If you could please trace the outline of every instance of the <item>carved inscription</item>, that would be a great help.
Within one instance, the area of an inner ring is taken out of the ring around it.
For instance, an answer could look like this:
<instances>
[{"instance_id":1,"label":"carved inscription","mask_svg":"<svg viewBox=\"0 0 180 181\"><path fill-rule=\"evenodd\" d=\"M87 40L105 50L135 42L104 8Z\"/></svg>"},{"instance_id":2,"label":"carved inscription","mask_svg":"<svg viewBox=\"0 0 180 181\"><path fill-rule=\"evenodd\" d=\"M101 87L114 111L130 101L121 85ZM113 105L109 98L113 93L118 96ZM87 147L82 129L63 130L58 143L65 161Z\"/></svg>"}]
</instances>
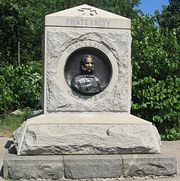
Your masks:
<instances>
[{"instance_id":1,"label":"carved inscription","mask_svg":"<svg viewBox=\"0 0 180 181\"><path fill-rule=\"evenodd\" d=\"M85 42L80 42L75 44L67 49L66 50L67 53L71 53L79 48L86 47L93 47L98 49L105 53L107 55L108 55L110 51L103 46L95 42L87 41L83 41Z\"/></svg>"},{"instance_id":2,"label":"carved inscription","mask_svg":"<svg viewBox=\"0 0 180 181\"><path fill-rule=\"evenodd\" d=\"M98 27L109 27L111 23L111 20L107 19L90 19L86 18L88 19L84 18L67 18L66 21L66 25L69 26L83 26Z\"/></svg>"}]
</instances>

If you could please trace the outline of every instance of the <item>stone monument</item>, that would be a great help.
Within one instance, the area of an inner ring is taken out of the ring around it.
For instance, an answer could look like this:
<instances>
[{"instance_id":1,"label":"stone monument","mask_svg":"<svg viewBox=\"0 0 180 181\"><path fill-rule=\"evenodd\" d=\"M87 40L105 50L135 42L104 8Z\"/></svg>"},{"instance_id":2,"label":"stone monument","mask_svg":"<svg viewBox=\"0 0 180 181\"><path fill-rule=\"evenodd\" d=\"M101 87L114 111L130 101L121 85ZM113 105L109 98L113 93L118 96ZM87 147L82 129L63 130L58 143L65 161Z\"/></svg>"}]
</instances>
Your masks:
<instances>
[{"instance_id":1,"label":"stone monument","mask_svg":"<svg viewBox=\"0 0 180 181\"><path fill-rule=\"evenodd\" d=\"M70 9L48 15L45 18L44 53L44 73L43 106L44 114L31 118L24 122L21 127L16 130L13 136L15 146L17 150L17 155L73 155L72 160L65 156L67 163L74 163L78 164L86 160L88 162L92 161L96 163L97 159L106 160L101 173L103 174L110 159L114 165L122 165L116 160L122 161L119 154L142 153L160 153L160 137L157 130L150 122L134 116L130 114L131 102L131 79L132 75L131 60L131 20L127 18L86 5L82 5ZM72 178L104 177L116 177L121 175L118 171L118 174L93 175L76 176ZM88 158L88 155L95 155L96 161ZM68 174L68 170L65 174L65 178L71 178ZM113 161L107 156L112 155ZM81 161L77 162L77 158ZM115 168L111 165L110 167Z\"/></svg>"}]
</instances>

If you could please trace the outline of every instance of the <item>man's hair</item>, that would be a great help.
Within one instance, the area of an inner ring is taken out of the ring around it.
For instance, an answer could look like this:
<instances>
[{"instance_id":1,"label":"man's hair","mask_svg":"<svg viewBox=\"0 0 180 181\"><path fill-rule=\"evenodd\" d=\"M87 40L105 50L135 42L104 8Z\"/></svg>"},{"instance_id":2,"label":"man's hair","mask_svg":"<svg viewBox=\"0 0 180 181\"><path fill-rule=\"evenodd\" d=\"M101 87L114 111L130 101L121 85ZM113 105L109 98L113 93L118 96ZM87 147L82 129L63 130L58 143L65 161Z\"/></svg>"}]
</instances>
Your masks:
<instances>
[{"instance_id":1,"label":"man's hair","mask_svg":"<svg viewBox=\"0 0 180 181\"><path fill-rule=\"evenodd\" d=\"M95 56L88 54L84 56L81 58L81 69L83 72L87 72L87 71L84 65L86 62L88 58L92 59L92 62L94 66L94 57ZM95 70L95 69L96 68L92 67L92 72Z\"/></svg>"},{"instance_id":2,"label":"man's hair","mask_svg":"<svg viewBox=\"0 0 180 181\"><path fill-rule=\"evenodd\" d=\"M81 60L82 62L83 63L87 61L88 57L92 59L93 63L94 61L94 57L92 55L86 54L88 55L83 56Z\"/></svg>"}]
</instances>

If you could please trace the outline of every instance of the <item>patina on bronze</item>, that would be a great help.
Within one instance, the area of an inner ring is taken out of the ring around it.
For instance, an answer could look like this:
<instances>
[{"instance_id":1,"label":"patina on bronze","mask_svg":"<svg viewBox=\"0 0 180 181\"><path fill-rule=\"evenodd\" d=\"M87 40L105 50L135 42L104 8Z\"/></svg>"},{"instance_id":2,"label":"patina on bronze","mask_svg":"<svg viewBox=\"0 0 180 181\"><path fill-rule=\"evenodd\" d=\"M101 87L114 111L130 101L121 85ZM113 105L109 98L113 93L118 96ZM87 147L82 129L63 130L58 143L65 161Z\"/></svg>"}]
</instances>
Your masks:
<instances>
[{"instance_id":1,"label":"patina on bronze","mask_svg":"<svg viewBox=\"0 0 180 181\"><path fill-rule=\"evenodd\" d=\"M96 94L102 91L105 87L105 85L104 84L100 84L100 82L99 78L94 75L93 73L95 70L95 63L94 65L95 60L93 55L86 55L82 57L81 62L81 75L79 75L76 77L72 79L71 85L74 90L80 92L78 93L87 94Z\"/></svg>"},{"instance_id":2,"label":"patina on bronze","mask_svg":"<svg viewBox=\"0 0 180 181\"><path fill-rule=\"evenodd\" d=\"M67 85L73 90L73 94L77 96L77 94L83 95L85 95L80 98L88 98L101 92L107 87L111 79L112 73L112 69L110 61L106 55L105 53L104 53L100 50L96 48L90 47L85 47L78 49L71 53L67 59L64 70L64 75Z\"/></svg>"}]
</instances>

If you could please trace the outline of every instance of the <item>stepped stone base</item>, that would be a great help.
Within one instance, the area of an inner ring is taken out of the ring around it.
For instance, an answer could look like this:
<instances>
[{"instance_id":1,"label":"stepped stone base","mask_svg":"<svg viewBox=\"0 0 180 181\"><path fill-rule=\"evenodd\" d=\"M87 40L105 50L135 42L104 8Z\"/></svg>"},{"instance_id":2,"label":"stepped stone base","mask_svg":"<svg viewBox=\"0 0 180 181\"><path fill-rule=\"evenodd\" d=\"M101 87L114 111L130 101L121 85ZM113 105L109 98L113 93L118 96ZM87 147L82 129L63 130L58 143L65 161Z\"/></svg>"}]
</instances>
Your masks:
<instances>
[{"instance_id":1,"label":"stepped stone base","mask_svg":"<svg viewBox=\"0 0 180 181\"><path fill-rule=\"evenodd\" d=\"M29 119L25 122L15 131L13 136L18 155L32 155L55 154L108 154L131 153L160 153L160 138L157 130L151 123L137 117L128 114L110 113L112 114L84 113L48 113Z\"/></svg>"},{"instance_id":2,"label":"stepped stone base","mask_svg":"<svg viewBox=\"0 0 180 181\"><path fill-rule=\"evenodd\" d=\"M73 179L103 178L110 178L131 177L160 176L170 176L176 174L176 159L175 157L162 154L150 154L112 155L60 155L48 156L50 155L38 156L20 156L7 154L5 161L4 159L3 172L5 178L11 178L16 180L21 179L28 179L26 180L35 179L46 179L50 180Z\"/></svg>"}]
</instances>

